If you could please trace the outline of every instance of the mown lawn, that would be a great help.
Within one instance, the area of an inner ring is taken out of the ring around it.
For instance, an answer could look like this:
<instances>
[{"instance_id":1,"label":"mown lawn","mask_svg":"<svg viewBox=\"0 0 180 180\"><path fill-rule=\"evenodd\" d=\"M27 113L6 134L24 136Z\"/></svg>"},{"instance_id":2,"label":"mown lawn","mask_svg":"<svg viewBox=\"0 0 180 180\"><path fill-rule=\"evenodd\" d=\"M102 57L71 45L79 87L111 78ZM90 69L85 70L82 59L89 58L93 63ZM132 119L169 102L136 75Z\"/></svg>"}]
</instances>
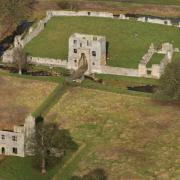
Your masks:
<instances>
[{"instance_id":1,"label":"mown lawn","mask_svg":"<svg viewBox=\"0 0 180 180\"><path fill-rule=\"evenodd\" d=\"M122 179L180 179L179 164L179 156L180 146L178 142L180 134L179 133L180 124L179 119L180 115L179 106L173 105L166 105L154 102L149 98L145 97L118 94L94 90L90 90L82 88L74 88L74 89L65 94L58 103L54 106L46 117L46 120L55 120L60 123L62 127L70 130L72 136L76 141L84 143L87 145L63 171L62 173L60 168L58 173L54 178L54 180L61 178L61 180L68 180L73 175L83 175L93 169L100 168L104 169L107 173L109 179L117 180Z\"/></svg>"},{"instance_id":2,"label":"mown lawn","mask_svg":"<svg viewBox=\"0 0 180 180\"><path fill-rule=\"evenodd\" d=\"M126 21L114 19L101 18L87 17L54 17L49 22L43 32L25 47L25 51L29 53L34 56L46 57L55 58L67 59L68 55L68 40L70 36L74 33L83 33L88 34L101 35L106 36L108 44L108 55L109 59L107 63L108 65L122 67L137 68L139 62L142 57L147 51L149 47L152 42L157 45L163 42L169 42L173 43L175 47L180 47L180 38L179 29L174 27L169 27L155 24L151 24L132 21Z\"/></svg>"},{"instance_id":3,"label":"mown lawn","mask_svg":"<svg viewBox=\"0 0 180 180\"><path fill-rule=\"evenodd\" d=\"M173 60L180 60L180 53L174 53L173 58Z\"/></svg>"}]
</instances>

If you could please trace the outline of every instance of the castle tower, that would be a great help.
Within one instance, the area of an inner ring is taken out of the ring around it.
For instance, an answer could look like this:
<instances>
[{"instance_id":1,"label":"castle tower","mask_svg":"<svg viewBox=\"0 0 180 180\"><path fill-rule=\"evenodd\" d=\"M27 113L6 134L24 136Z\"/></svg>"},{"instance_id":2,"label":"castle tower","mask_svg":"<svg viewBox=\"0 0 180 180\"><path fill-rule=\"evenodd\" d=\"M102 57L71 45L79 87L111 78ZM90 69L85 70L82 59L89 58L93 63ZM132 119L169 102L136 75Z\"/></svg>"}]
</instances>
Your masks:
<instances>
[{"instance_id":1,"label":"castle tower","mask_svg":"<svg viewBox=\"0 0 180 180\"><path fill-rule=\"evenodd\" d=\"M34 117L31 115L29 115L25 120L24 128L25 144L25 154L28 155L32 155L32 149L31 151L32 147L33 139L32 139L35 132L35 117Z\"/></svg>"}]
</instances>

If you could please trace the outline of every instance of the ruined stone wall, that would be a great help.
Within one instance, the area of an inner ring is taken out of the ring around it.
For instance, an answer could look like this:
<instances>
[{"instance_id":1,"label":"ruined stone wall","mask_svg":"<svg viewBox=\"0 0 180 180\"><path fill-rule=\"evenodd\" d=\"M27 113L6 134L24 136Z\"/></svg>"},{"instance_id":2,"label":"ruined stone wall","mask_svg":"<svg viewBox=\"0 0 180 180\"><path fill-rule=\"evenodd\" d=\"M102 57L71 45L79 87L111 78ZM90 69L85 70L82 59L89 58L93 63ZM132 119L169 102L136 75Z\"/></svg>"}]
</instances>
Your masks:
<instances>
[{"instance_id":1,"label":"ruined stone wall","mask_svg":"<svg viewBox=\"0 0 180 180\"><path fill-rule=\"evenodd\" d=\"M179 52L179 49L177 48L173 48L173 45L169 43L163 43L161 49L156 49L152 48L154 47L152 43L148 51L143 57L138 67L138 73L140 77L144 77L155 78L159 79L161 75L162 75L164 71L166 66L172 61L173 53L175 52ZM148 68L147 65L147 64L151 59L151 58L154 53L164 54L164 58L161 60L160 64L153 64L152 67Z\"/></svg>"},{"instance_id":2,"label":"ruined stone wall","mask_svg":"<svg viewBox=\"0 0 180 180\"><path fill-rule=\"evenodd\" d=\"M113 15L112 13L104 12L84 11L77 11L79 12L73 11L47 11L46 17L44 18L33 27L31 27L26 35L18 36L15 39L14 43L14 47L23 47L28 43L34 38L40 34L44 29L46 24L52 17L57 16L82 16L101 17L112 18L128 20L131 18L126 15L122 14L118 15ZM116 72L120 75L128 74L128 72L130 72L129 74L134 76L134 74L137 74L137 76L144 76L145 70L147 73L147 69L145 69L145 67L147 63L150 59L153 54L153 52L148 52L141 61L141 63L139 66L138 70L135 71L137 72L131 71L127 71L127 69L125 68L119 68L119 70L113 68L113 70L109 68L105 69L103 65L102 72L110 70L109 71L109 72L114 74ZM30 62L30 63L51 66L63 67L67 68L67 61L65 60L59 60L47 58L31 57ZM146 17L140 17L138 18L134 18L135 20L143 22L155 23L165 25L172 25L171 21L167 19L154 18ZM13 48L12 48L3 53L3 62L6 63L12 63L13 61ZM154 67L155 68L152 67L152 72L156 72L157 75L157 69L160 69L160 72L162 72L166 63L161 63L160 68ZM98 68L93 71L102 71ZM176 27L180 27L180 21L178 26ZM162 62L166 62L165 60ZM176 50L179 51L179 49Z\"/></svg>"},{"instance_id":3,"label":"ruined stone wall","mask_svg":"<svg viewBox=\"0 0 180 180\"><path fill-rule=\"evenodd\" d=\"M138 69L122 68L118 67L102 66L101 67L101 72L96 72L99 73L106 74L119 75L126 76L135 77L139 77L138 73Z\"/></svg>"},{"instance_id":4,"label":"ruined stone wall","mask_svg":"<svg viewBox=\"0 0 180 180\"><path fill-rule=\"evenodd\" d=\"M9 49L5 51L2 57L2 62L5 63L13 63L13 57L14 49Z\"/></svg>"},{"instance_id":5,"label":"ruined stone wall","mask_svg":"<svg viewBox=\"0 0 180 180\"><path fill-rule=\"evenodd\" d=\"M56 16L85 16L96 17L100 17L113 18L125 20L129 20L131 18L127 15L121 14L117 15L113 15L113 13L105 12L86 11L47 11L47 16L51 17ZM155 18L151 17L147 17L143 16L145 17L132 18L135 20L142 22L152 23L164 25L171 26L173 26L173 24L170 19ZM176 27L180 27L180 22L178 23L177 23Z\"/></svg>"},{"instance_id":6,"label":"ruined stone wall","mask_svg":"<svg viewBox=\"0 0 180 180\"><path fill-rule=\"evenodd\" d=\"M87 11L47 11L47 16L53 17L54 16L87 16L98 17L102 17L113 18L113 14L108 12L103 12Z\"/></svg>"},{"instance_id":7,"label":"ruined stone wall","mask_svg":"<svg viewBox=\"0 0 180 180\"><path fill-rule=\"evenodd\" d=\"M28 63L36 65L43 65L47 66L60 67L66 68L67 66L67 60L56 59L46 58L36 57L28 56Z\"/></svg>"},{"instance_id":8,"label":"ruined stone wall","mask_svg":"<svg viewBox=\"0 0 180 180\"><path fill-rule=\"evenodd\" d=\"M171 21L172 20L166 19L160 19L156 18L144 17L140 17L136 19L138 20L136 21L151 23L165 25L172 26L173 25Z\"/></svg>"}]
</instances>

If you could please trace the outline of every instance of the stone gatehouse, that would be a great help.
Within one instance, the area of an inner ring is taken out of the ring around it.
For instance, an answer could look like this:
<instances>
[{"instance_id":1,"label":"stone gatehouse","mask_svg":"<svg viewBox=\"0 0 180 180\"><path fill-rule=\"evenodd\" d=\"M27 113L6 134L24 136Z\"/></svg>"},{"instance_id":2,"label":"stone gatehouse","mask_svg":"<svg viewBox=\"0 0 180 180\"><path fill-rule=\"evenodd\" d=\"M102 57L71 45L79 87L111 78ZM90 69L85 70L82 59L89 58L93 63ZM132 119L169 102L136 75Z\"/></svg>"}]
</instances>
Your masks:
<instances>
[{"instance_id":1,"label":"stone gatehouse","mask_svg":"<svg viewBox=\"0 0 180 180\"><path fill-rule=\"evenodd\" d=\"M35 130L35 118L30 115L25 120L25 121L24 125L18 126L15 125L13 129L14 130L0 130L0 154L10 156L8 155L23 157L27 155L31 155L31 151L28 147L28 140L34 132Z\"/></svg>"},{"instance_id":2,"label":"stone gatehouse","mask_svg":"<svg viewBox=\"0 0 180 180\"><path fill-rule=\"evenodd\" d=\"M68 61L67 68L70 69L76 70L81 67L83 63L87 63L88 67L86 73L91 73L95 71L98 72L98 70L101 71L101 66L106 64L106 39L104 36L90 35L76 33L69 37L69 46Z\"/></svg>"}]
</instances>

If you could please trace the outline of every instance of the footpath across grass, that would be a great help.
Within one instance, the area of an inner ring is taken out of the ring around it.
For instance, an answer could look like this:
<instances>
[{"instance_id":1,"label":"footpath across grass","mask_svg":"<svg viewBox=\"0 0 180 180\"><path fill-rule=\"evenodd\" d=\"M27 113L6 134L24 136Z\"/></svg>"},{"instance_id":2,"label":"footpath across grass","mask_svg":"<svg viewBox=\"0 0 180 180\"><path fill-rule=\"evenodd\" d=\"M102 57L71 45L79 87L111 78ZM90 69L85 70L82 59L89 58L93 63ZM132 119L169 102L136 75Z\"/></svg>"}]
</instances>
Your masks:
<instances>
[{"instance_id":1,"label":"footpath across grass","mask_svg":"<svg viewBox=\"0 0 180 180\"><path fill-rule=\"evenodd\" d=\"M34 39L25 47L25 51L33 56L66 59L68 58L68 41L70 36L74 33L82 33L89 34L106 36L108 47L108 58L107 64L111 66L124 67L133 68L137 68L140 61L143 56L147 51L151 43L154 43L155 45L159 45L164 42L168 42L172 43L176 47L180 47L180 41L179 30L178 28L160 25L147 23L138 22L131 20L121 20L108 18L86 17L55 17L50 20L46 26L45 30L38 36Z\"/></svg>"},{"instance_id":2,"label":"footpath across grass","mask_svg":"<svg viewBox=\"0 0 180 180\"><path fill-rule=\"evenodd\" d=\"M62 172L60 168L54 179L60 179L67 180L74 175L81 176L92 170L99 168L104 169L107 174L109 179L117 180L122 179L178 179L179 175L179 166L178 162L180 146L177 142L178 142L180 124L179 119L180 113L179 106L165 105L152 101L150 98L138 96L132 96L89 89L81 88L77 87L66 93L47 115L46 118L54 117L54 120L61 124L61 127L69 130L74 140L78 142L86 142L88 149L85 148Z\"/></svg>"}]
</instances>

